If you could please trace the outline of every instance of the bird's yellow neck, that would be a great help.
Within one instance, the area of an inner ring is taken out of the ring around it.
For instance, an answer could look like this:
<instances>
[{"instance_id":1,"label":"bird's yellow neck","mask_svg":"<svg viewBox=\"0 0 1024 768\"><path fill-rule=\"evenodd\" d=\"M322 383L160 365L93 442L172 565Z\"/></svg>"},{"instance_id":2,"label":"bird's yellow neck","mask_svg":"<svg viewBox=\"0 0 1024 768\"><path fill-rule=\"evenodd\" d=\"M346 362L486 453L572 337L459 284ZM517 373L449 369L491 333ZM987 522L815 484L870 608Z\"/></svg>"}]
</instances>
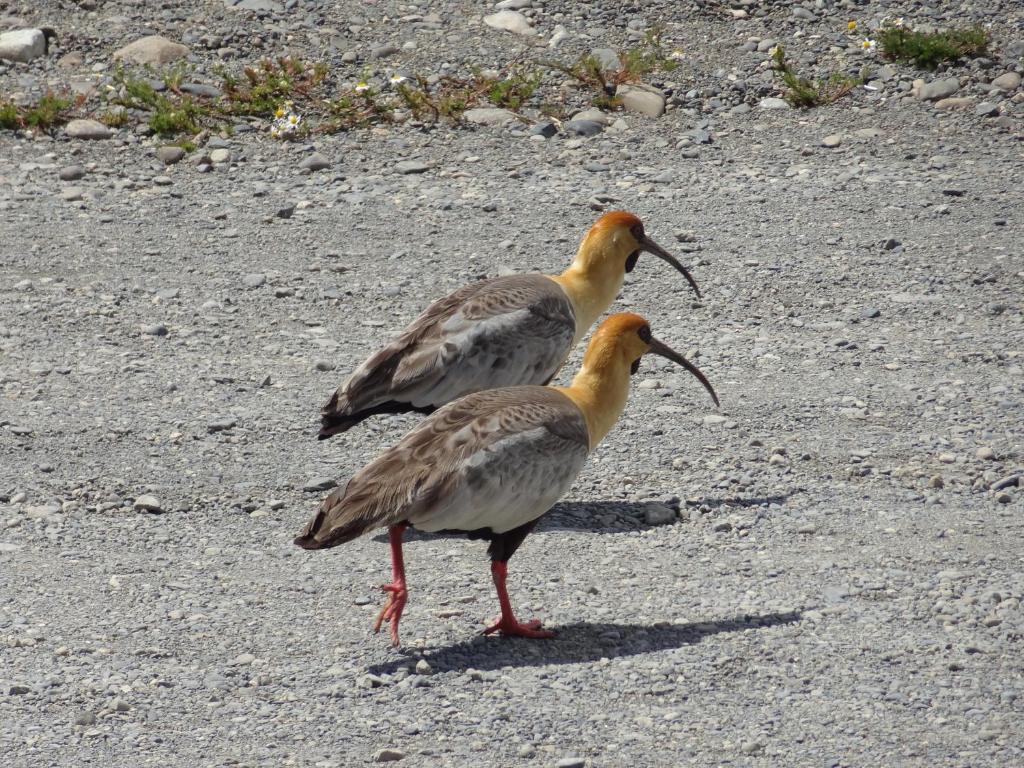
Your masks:
<instances>
[{"instance_id":1,"label":"bird's yellow neck","mask_svg":"<svg viewBox=\"0 0 1024 768\"><path fill-rule=\"evenodd\" d=\"M613 427L624 410L627 402L630 382L629 365L614 348L589 349L580 370L569 387L556 388L571 399L581 410L586 420L591 450L595 448Z\"/></svg>"},{"instance_id":2,"label":"bird's yellow neck","mask_svg":"<svg viewBox=\"0 0 1024 768\"><path fill-rule=\"evenodd\" d=\"M559 276L549 276L562 287L572 303L576 320L576 327L573 345L578 343L601 314L606 311L615 299L623 284L625 258L618 255L616 245L611 242L595 242L589 237L584 240L573 263Z\"/></svg>"}]
</instances>

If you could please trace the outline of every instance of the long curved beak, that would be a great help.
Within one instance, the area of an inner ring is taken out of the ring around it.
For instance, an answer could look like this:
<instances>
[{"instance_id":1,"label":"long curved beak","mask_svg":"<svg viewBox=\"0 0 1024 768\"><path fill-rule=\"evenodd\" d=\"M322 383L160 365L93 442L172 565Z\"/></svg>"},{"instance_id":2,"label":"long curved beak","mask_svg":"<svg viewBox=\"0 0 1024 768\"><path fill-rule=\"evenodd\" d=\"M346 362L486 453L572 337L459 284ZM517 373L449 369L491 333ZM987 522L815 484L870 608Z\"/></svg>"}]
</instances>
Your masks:
<instances>
[{"instance_id":1,"label":"long curved beak","mask_svg":"<svg viewBox=\"0 0 1024 768\"><path fill-rule=\"evenodd\" d=\"M711 396L716 406L720 406L719 399L714 389L702 372L682 355L672 349L662 342L655 338L651 338L649 352L662 356L682 366L692 374L700 381Z\"/></svg>"},{"instance_id":2,"label":"long curved beak","mask_svg":"<svg viewBox=\"0 0 1024 768\"><path fill-rule=\"evenodd\" d=\"M678 271L683 274L699 298L701 298L701 293L696 282L687 269L674 257L651 239L645 235L639 242L642 249L653 254L671 265Z\"/></svg>"}]
</instances>

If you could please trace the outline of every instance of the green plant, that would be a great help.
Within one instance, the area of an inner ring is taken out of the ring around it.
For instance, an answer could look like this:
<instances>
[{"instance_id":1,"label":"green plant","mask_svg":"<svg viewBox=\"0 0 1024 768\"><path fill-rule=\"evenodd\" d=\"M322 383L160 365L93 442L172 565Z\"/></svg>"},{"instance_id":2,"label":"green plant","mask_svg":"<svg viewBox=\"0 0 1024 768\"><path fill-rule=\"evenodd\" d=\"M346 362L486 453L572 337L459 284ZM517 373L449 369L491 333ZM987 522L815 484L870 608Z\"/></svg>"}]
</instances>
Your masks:
<instances>
[{"instance_id":1,"label":"green plant","mask_svg":"<svg viewBox=\"0 0 1024 768\"><path fill-rule=\"evenodd\" d=\"M583 88L592 92L591 103L602 110L614 110L621 107L621 100L615 96L618 87L625 84L641 82L644 78L657 71L671 71L678 67L678 62L664 53L659 28L648 32L641 44L619 54L619 66L615 69L607 69L593 56L585 55L568 65L558 62L545 62L545 66L572 77Z\"/></svg>"},{"instance_id":2,"label":"green plant","mask_svg":"<svg viewBox=\"0 0 1024 768\"><path fill-rule=\"evenodd\" d=\"M505 79L497 80L492 80L486 94L489 101L499 107L515 110L519 109L535 93L541 82L541 76L540 72L525 73L513 70Z\"/></svg>"},{"instance_id":3,"label":"green plant","mask_svg":"<svg viewBox=\"0 0 1024 768\"><path fill-rule=\"evenodd\" d=\"M204 114L204 110L189 97L183 97L179 99L173 99L160 95L149 118L149 126L152 131L162 136L175 136L183 133L196 134L200 131L199 120Z\"/></svg>"},{"instance_id":4,"label":"green plant","mask_svg":"<svg viewBox=\"0 0 1024 768\"><path fill-rule=\"evenodd\" d=\"M779 44L772 53L772 69L776 76L781 79L787 90L782 95L793 107L806 108L830 104L848 94L864 81L838 73L833 74L826 78L812 81L799 76L786 61L784 48Z\"/></svg>"},{"instance_id":5,"label":"green plant","mask_svg":"<svg viewBox=\"0 0 1024 768\"><path fill-rule=\"evenodd\" d=\"M0 129L15 130L21 127L21 122L18 109L12 102L0 102Z\"/></svg>"},{"instance_id":6,"label":"green plant","mask_svg":"<svg viewBox=\"0 0 1024 768\"><path fill-rule=\"evenodd\" d=\"M126 109L115 109L99 115L98 120L109 127L116 128L126 126L130 119Z\"/></svg>"},{"instance_id":7,"label":"green plant","mask_svg":"<svg viewBox=\"0 0 1024 768\"><path fill-rule=\"evenodd\" d=\"M22 116L22 120L26 126L44 131L47 131L60 123L66 122L68 112L75 104L75 99L59 96L51 92L46 92L36 104L24 110Z\"/></svg>"},{"instance_id":8,"label":"green plant","mask_svg":"<svg viewBox=\"0 0 1024 768\"><path fill-rule=\"evenodd\" d=\"M877 34L884 55L889 59L909 61L924 69L935 69L938 64L947 61L952 61L965 57L976 57L985 55L990 38L988 32L979 27L949 30L941 32L927 33L911 31L901 26L885 28Z\"/></svg>"},{"instance_id":9,"label":"green plant","mask_svg":"<svg viewBox=\"0 0 1024 768\"><path fill-rule=\"evenodd\" d=\"M165 71L162 78L166 88L172 91L178 92L186 76L190 71L190 67L180 63Z\"/></svg>"},{"instance_id":10,"label":"green plant","mask_svg":"<svg viewBox=\"0 0 1024 768\"><path fill-rule=\"evenodd\" d=\"M288 57L282 57L275 60L264 59L257 66L244 68L242 80L222 73L222 89L225 95L221 107L227 114L240 115L270 116L286 101L299 101L310 97L314 90L324 82L329 72L327 65L322 63L315 64Z\"/></svg>"},{"instance_id":11,"label":"green plant","mask_svg":"<svg viewBox=\"0 0 1024 768\"><path fill-rule=\"evenodd\" d=\"M152 109L157 103L157 92L148 80L137 78L130 74L120 64L116 67L113 78L118 94L111 100L115 103L134 109Z\"/></svg>"},{"instance_id":12,"label":"green plant","mask_svg":"<svg viewBox=\"0 0 1024 768\"><path fill-rule=\"evenodd\" d=\"M640 44L620 55L621 71L633 81L639 81L644 77L657 71L674 71L678 66L678 62L672 58L665 55L661 40L662 30L656 27L646 33L644 39Z\"/></svg>"}]
</instances>

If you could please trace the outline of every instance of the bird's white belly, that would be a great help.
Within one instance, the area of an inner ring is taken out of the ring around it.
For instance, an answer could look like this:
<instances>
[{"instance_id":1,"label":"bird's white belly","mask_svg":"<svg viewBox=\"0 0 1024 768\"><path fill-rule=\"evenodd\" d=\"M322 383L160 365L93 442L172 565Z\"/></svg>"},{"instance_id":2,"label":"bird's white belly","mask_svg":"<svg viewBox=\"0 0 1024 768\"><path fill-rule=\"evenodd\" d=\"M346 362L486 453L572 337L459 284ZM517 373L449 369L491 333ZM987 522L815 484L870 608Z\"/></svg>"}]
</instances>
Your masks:
<instances>
[{"instance_id":1,"label":"bird's white belly","mask_svg":"<svg viewBox=\"0 0 1024 768\"><path fill-rule=\"evenodd\" d=\"M524 435L501 442L489 451L482 451L471 459L464 479L450 496L436 508L409 520L415 527L424 531L490 529L496 533L503 533L535 519L545 513L568 491L585 460L586 451L578 451L569 456L545 455L542 446L550 443L547 439L536 440L533 435Z\"/></svg>"}]
</instances>

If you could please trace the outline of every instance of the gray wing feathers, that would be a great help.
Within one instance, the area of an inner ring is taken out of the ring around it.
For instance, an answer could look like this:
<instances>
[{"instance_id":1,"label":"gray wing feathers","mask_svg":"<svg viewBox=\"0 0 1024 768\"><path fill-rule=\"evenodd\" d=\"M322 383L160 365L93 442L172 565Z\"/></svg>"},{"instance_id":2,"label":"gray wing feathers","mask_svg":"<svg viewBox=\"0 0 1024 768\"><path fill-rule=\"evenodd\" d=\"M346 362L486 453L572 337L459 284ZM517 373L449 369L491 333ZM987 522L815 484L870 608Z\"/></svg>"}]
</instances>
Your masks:
<instances>
[{"instance_id":1,"label":"gray wing feathers","mask_svg":"<svg viewBox=\"0 0 1024 768\"><path fill-rule=\"evenodd\" d=\"M297 542L318 547L342 543L375 528L393 525L406 520L427 531L447 528L490 527L499 533L522 524L524 514L540 515L566 491L585 461L590 445L584 416L573 402L556 390L532 386L492 390L468 395L429 416L403 440L355 475L343 489L338 489L328 497ZM548 504L534 514L534 506Z\"/></svg>"},{"instance_id":2,"label":"gray wing feathers","mask_svg":"<svg viewBox=\"0 0 1024 768\"><path fill-rule=\"evenodd\" d=\"M466 393L498 387L543 383L550 379L568 356L575 332L575 316L569 299L555 282L542 275L520 275L490 280L465 287L433 304L394 341L364 362L340 389L335 405L353 413L394 399L419 407L437 407Z\"/></svg>"}]
</instances>

